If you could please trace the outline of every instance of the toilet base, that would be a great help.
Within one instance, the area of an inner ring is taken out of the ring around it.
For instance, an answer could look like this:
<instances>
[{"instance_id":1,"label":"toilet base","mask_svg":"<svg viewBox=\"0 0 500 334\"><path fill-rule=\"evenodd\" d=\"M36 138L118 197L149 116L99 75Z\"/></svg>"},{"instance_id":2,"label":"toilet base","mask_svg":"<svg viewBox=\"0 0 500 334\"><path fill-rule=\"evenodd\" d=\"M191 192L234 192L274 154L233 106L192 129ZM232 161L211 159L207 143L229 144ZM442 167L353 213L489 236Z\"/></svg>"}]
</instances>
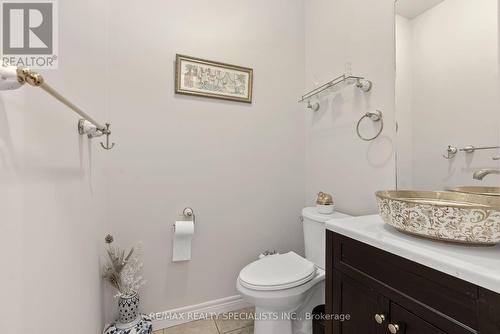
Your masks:
<instances>
[{"instance_id":1,"label":"toilet base","mask_svg":"<svg viewBox=\"0 0 500 334\"><path fill-rule=\"evenodd\" d=\"M324 280L315 286L305 300L298 310L291 310L288 312L276 312L266 310L257 306L255 310L256 318L254 324L254 334L312 334L312 323L311 316L313 308L318 305L324 304Z\"/></svg>"},{"instance_id":2,"label":"toilet base","mask_svg":"<svg viewBox=\"0 0 500 334\"><path fill-rule=\"evenodd\" d=\"M284 334L293 334L292 327L292 321L289 317L289 313L285 312L280 313L264 310L256 307L255 311L256 317L254 324L254 334L273 334L277 333Z\"/></svg>"},{"instance_id":3,"label":"toilet base","mask_svg":"<svg viewBox=\"0 0 500 334\"><path fill-rule=\"evenodd\" d=\"M313 309L317 306L325 303L325 283L326 282L322 281L315 287L304 303L301 307L301 309L297 311L297 319L292 321L292 334L312 334L312 313Z\"/></svg>"}]
</instances>

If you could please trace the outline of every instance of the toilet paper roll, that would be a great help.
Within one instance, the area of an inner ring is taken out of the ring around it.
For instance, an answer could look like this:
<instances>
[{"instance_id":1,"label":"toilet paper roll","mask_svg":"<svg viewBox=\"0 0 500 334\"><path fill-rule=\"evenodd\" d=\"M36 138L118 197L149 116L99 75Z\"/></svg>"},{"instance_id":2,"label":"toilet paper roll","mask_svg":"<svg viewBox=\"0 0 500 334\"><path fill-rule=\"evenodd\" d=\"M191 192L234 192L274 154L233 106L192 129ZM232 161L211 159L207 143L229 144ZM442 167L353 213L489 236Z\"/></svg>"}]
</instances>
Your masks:
<instances>
[{"instance_id":1,"label":"toilet paper roll","mask_svg":"<svg viewBox=\"0 0 500 334\"><path fill-rule=\"evenodd\" d=\"M173 262L183 261L191 260L191 245L192 237L194 233L194 221L176 221L174 225L175 227L174 237L173 244Z\"/></svg>"}]
</instances>

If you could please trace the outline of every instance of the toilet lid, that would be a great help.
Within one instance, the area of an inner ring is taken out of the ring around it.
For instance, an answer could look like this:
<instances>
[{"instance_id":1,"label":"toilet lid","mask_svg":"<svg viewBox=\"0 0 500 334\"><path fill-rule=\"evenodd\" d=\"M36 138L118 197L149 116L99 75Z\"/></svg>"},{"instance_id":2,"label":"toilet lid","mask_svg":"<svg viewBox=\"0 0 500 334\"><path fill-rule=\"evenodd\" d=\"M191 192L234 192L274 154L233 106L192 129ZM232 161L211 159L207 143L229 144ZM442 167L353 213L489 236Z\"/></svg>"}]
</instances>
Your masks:
<instances>
[{"instance_id":1,"label":"toilet lid","mask_svg":"<svg viewBox=\"0 0 500 334\"><path fill-rule=\"evenodd\" d=\"M303 284L311 280L314 276L316 272L316 268L314 264L300 256L294 252L287 252L289 253L268 256L249 264L241 270L239 277L241 285L248 288L256 290L281 290L295 287Z\"/></svg>"}]
</instances>

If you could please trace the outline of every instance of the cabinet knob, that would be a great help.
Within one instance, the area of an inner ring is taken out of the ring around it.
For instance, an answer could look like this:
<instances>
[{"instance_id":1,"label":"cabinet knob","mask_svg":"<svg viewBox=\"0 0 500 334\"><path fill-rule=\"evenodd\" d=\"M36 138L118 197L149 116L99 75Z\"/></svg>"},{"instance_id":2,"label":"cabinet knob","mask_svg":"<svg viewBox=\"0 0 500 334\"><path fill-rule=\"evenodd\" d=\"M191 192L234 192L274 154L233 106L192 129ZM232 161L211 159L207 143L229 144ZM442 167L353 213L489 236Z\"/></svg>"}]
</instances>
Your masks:
<instances>
[{"instance_id":1,"label":"cabinet knob","mask_svg":"<svg viewBox=\"0 0 500 334\"><path fill-rule=\"evenodd\" d=\"M375 321L379 324L384 324L382 323L386 320L386 316L383 314L375 314Z\"/></svg>"},{"instance_id":2,"label":"cabinet knob","mask_svg":"<svg viewBox=\"0 0 500 334\"><path fill-rule=\"evenodd\" d=\"M388 327L389 331L391 334L395 334L399 333L400 329L400 325L396 324L389 324Z\"/></svg>"}]
</instances>

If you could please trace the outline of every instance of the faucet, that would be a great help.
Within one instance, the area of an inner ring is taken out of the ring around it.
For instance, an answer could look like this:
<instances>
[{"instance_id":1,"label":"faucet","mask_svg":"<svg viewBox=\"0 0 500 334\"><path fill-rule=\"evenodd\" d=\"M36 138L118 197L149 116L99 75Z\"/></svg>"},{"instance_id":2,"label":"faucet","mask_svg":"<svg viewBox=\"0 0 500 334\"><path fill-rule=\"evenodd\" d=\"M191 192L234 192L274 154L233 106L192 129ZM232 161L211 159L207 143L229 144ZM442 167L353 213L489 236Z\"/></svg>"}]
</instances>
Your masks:
<instances>
[{"instance_id":1,"label":"faucet","mask_svg":"<svg viewBox=\"0 0 500 334\"><path fill-rule=\"evenodd\" d=\"M490 174L500 174L500 170L498 169L480 169L482 170L475 171L473 175L473 179L478 180L483 180L485 176L486 176Z\"/></svg>"}]
</instances>

